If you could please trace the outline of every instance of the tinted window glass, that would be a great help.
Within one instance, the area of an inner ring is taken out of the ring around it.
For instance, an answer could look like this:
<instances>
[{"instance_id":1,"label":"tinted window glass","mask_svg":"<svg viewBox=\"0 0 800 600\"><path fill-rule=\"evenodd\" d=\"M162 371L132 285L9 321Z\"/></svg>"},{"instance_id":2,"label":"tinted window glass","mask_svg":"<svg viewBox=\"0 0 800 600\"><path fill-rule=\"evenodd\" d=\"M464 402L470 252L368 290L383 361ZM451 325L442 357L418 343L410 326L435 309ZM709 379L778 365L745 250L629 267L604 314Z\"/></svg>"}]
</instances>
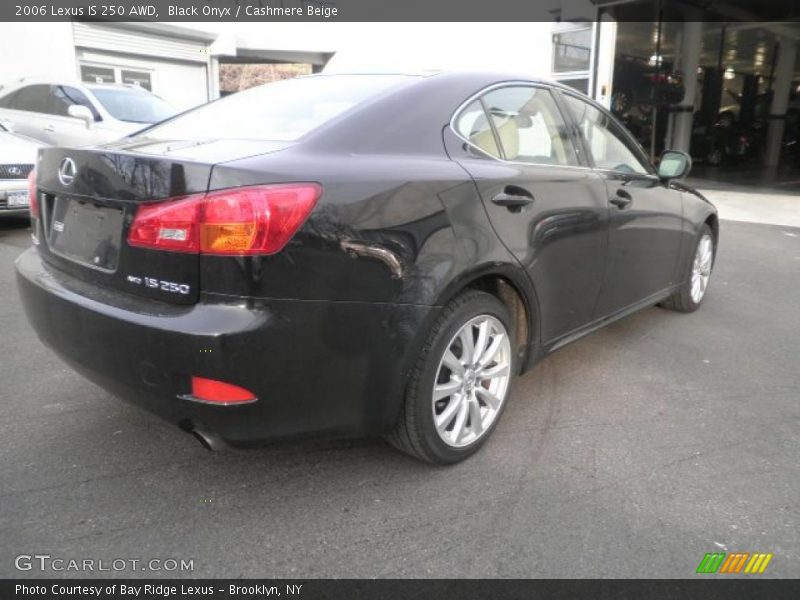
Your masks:
<instances>
[{"instance_id":1,"label":"tinted window glass","mask_svg":"<svg viewBox=\"0 0 800 600\"><path fill-rule=\"evenodd\" d=\"M76 88L68 86L53 86L51 90L50 107L50 112L63 116L69 116L68 111L69 107L73 105L80 105L85 106L90 109L96 120L100 120L100 115L84 93Z\"/></svg>"},{"instance_id":2,"label":"tinted window glass","mask_svg":"<svg viewBox=\"0 0 800 600\"><path fill-rule=\"evenodd\" d=\"M178 111L156 95L133 89L97 86L90 88L93 94L111 116L119 120L129 122L147 124L157 123L174 115Z\"/></svg>"},{"instance_id":3,"label":"tinted window glass","mask_svg":"<svg viewBox=\"0 0 800 600\"><path fill-rule=\"evenodd\" d=\"M295 140L360 103L379 94L413 79L407 76L342 75L338 76L315 76L286 80L249 89L197 108L170 121L143 133L147 138L164 139L192 139L225 138L288 141Z\"/></svg>"},{"instance_id":4,"label":"tinted window glass","mask_svg":"<svg viewBox=\"0 0 800 600\"><path fill-rule=\"evenodd\" d=\"M16 93L10 93L0 98L0 108L9 108L13 99L16 95Z\"/></svg>"},{"instance_id":5,"label":"tinted window glass","mask_svg":"<svg viewBox=\"0 0 800 600\"><path fill-rule=\"evenodd\" d=\"M619 125L607 115L590 104L573 96L565 94L564 97L568 107L578 125L580 131L586 141L595 163L598 168L630 173L646 174L651 172L639 158L633 146Z\"/></svg>"},{"instance_id":6,"label":"tinted window glass","mask_svg":"<svg viewBox=\"0 0 800 600\"><path fill-rule=\"evenodd\" d=\"M542 88L521 86L499 88L484 95L484 103L493 120L500 142L502 155L507 160L540 164L567 165L575 166L579 164L564 121L549 90Z\"/></svg>"},{"instance_id":7,"label":"tinted window glass","mask_svg":"<svg viewBox=\"0 0 800 600\"><path fill-rule=\"evenodd\" d=\"M455 124L457 132L464 138L470 141L473 146L494 157L500 157L500 153L496 143L495 137L483 107L479 101L474 101L465 109L460 114Z\"/></svg>"},{"instance_id":8,"label":"tinted window glass","mask_svg":"<svg viewBox=\"0 0 800 600\"><path fill-rule=\"evenodd\" d=\"M11 100L9 107L18 110L44 113L48 112L49 85L33 85L22 88L18 91Z\"/></svg>"}]
</instances>

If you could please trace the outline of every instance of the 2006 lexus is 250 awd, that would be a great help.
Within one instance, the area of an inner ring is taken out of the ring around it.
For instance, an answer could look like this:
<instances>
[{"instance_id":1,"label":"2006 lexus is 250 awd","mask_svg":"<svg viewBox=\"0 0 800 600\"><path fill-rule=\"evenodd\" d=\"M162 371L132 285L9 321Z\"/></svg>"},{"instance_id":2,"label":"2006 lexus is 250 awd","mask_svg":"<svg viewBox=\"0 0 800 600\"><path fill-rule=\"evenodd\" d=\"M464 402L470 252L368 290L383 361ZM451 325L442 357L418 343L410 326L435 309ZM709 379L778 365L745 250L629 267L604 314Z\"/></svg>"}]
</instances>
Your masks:
<instances>
[{"instance_id":1,"label":"2006 lexus is 250 awd","mask_svg":"<svg viewBox=\"0 0 800 600\"><path fill-rule=\"evenodd\" d=\"M266 85L205 105L117 142L87 149L42 149L31 185L34 245L15 262L26 313L42 340L74 368L99 385L191 431L207 443L238 445L301 434L386 435L394 445L428 462L453 463L473 454L491 434L508 400L512 378L546 354L607 323L655 303L687 313L699 307L709 281L718 237L717 210L697 192L677 182L690 166L686 154L665 152L657 171L628 132L603 108L572 90L556 84L491 74L443 73L431 75L319 75Z\"/></svg>"}]
</instances>

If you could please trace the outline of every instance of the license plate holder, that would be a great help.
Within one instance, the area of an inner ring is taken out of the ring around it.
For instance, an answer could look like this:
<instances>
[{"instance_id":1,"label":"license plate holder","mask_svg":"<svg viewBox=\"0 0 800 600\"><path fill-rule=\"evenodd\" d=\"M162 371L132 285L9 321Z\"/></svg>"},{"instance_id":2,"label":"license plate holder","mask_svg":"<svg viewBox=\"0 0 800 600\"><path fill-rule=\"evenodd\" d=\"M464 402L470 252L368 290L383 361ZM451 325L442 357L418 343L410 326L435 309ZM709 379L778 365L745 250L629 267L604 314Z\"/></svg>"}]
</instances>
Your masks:
<instances>
[{"instance_id":1,"label":"license plate holder","mask_svg":"<svg viewBox=\"0 0 800 600\"><path fill-rule=\"evenodd\" d=\"M92 201L68 197L57 196L54 201L48 241L50 249L55 253L79 263L106 271L115 271L118 263L124 214L121 208L98 205Z\"/></svg>"},{"instance_id":2,"label":"license plate holder","mask_svg":"<svg viewBox=\"0 0 800 600\"><path fill-rule=\"evenodd\" d=\"M12 208L24 208L29 206L29 199L27 191L13 191L7 193L7 207Z\"/></svg>"}]
</instances>

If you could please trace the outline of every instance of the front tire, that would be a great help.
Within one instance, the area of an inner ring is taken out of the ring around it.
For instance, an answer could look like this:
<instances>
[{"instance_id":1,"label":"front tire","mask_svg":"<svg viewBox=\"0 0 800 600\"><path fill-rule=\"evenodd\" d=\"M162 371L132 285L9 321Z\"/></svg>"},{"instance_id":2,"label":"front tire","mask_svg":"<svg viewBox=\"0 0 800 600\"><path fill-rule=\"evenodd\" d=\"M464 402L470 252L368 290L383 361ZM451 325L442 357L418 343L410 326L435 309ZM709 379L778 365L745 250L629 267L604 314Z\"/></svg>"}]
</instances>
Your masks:
<instances>
[{"instance_id":1,"label":"front tire","mask_svg":"<svg viewBox=\"0 0 800 600\"><path fill-rule=\"evenodd\" d=\"M513 321L506 305L492 295L478 291L468 291L449 303L435 323L410 376L403 407L394 430L387 439L396 448L424 461L437 464L452 464L463 460L477 451L492 433L504 409L509 395L512 376L516 373L516 355L512 344Z\"/></svg>"},{"instance_id":2,"label":"front tire","mask_svg":"<svg viewBox=\"0 0 800 600\"><path fill-rule=\"evenodd\" d=\"M661 304L662 307L681 312L693 312L699 308L705 296L715 259L716 247L714 236L709 226L705 224L702 229L693 254L684 275L684 282L676 292Z\"/></svg>"}]
</instances>

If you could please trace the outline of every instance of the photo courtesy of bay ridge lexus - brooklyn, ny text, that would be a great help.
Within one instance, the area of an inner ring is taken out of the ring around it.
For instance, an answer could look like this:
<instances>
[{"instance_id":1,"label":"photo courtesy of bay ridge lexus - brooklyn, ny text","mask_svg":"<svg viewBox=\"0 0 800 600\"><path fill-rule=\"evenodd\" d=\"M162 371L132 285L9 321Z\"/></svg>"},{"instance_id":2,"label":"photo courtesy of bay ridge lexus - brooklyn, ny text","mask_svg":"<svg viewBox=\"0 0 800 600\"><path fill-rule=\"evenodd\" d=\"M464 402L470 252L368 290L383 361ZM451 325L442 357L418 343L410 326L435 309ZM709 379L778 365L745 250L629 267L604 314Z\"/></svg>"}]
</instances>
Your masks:
<instances>
[{"instance_id":1,"label":"photo courtesy of bay ridge lexus - brooklyn, ny text","mask_svg":"<svg viewBox=\"0 0 800 600\"><path fill-rule=\"evenodd\" d=\"M393 2L373 0L64 0L0 5L0 499L0 598L327 598L797 598L800 574L800 5L779 0L594 0Z\"/></svg>"}]
</instances>

